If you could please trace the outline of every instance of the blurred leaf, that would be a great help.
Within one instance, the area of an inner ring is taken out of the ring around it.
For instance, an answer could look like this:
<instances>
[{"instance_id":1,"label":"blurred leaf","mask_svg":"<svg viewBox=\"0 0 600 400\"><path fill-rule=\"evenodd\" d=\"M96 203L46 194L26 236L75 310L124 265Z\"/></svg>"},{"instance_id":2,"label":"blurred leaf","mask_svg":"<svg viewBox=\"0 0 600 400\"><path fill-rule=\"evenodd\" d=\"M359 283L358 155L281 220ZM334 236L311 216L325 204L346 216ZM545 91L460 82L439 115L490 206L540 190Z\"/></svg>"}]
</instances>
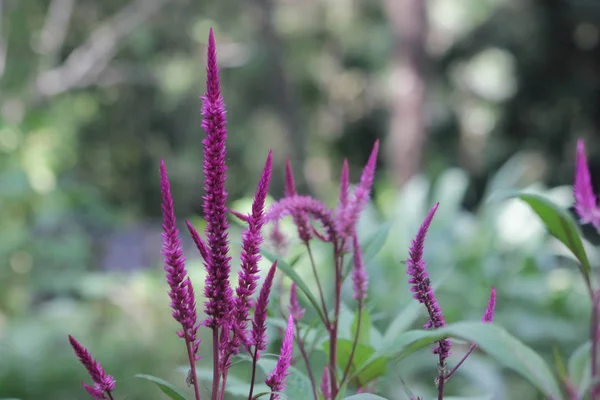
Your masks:
<instances>
[{"instance_id":1,"label":"blurred leaf","mask_svg":"<svg viewBox=\"0 0 600 400\"><path fill-rule=\"evenodd\" d=\"M537 353L514 337L502 328L493 324L485 324L478 322L460 322L435 331L410 331L400 335L396 341L384 352L394 359L402 359L418 350L429 346L434 342L447 337L459 338L476 344L499 363L517 372L548 396L558 399L562 398L558 384L549 367ZM384 354L377 354L373 357L376 357Z\"/></svg>"},{"instance_id":2,"label":"blurred leaf","mask_svg":"<svg viewBox=\"0 0 600 400\"><path fill-rule=\"evenodd\" d=\"M297 287L304 293L319 316L321 320L325 323L325 319L321 309L318 302L306 284L298 274L294 271L292 267L283 260L278 258L273 254L266 250L262 249L261 252L263 256L272 262L277 261L277 269L280 270L288 276L292 281L296 283Z\"/></svg>"},{"instance_id":3,"label":"blurred leaf","mask_svg":"<svg viewBox=\"0 0 600 400\"><path fill-rule=\"evenodd\" d=\"M515 193L509 197L517 197L526 202L542 220L549 232L566 246L580 262L580 269L587 284L590 288L590 273L591 267L581 240L581 233L579 227L570 214L547 199L539 195L527 193Z\"/></svg>"},{"instance_id":4,"label":"blurred leaf","mask_svg":"<svg viewBox=\"0 0 600 400\"><path fill-rule=\"evenodd\" d=\"M385 374L387 369L387 360L385 356L376 356L376 350L369 345L358 344L355 351L349 371L350 380L356 380L362 387L375 379ZM340 369L344 370L348 364L353 345L353 341L345 339L338 339L337 344L337 362ZM323 347L325 354L329 357L329 350L330 342L328 340L323 343Z\"/></svg>"},{"instance_id":5,"label":"blurred leaf","mask_svg":"<svg viewBox=\"0 0 600 400\"><path fill-rule=\"evenodd\" d=\"M371 325L372 327L370 316L367 310L363 308L361 313L361 317L360 326L358 334L358 343L368 345L370 345L370 337ZM358 310L352 323L352 327L351 329L353 339L356 335L358 320Z\"/></svg>"},{"instance_id":6,"label":"blurred leaf","mask_svg":"<svg viewBox=\"0 0 600 400\"><path fill-rule=\"evenodd\" d=\"M345 398L344 400L387 400L389 399L383 397L372 394L366 393L362 393L360 394L356 394Z\"/></svg>"},{"instance_id":7,"label":"blurred leaf","mask_svg":"<svg viewBox=\"0 0 600 400\"><path fill-rule=\"evenodd\" d=\"M569 359L567 368L569 377L574 385L580 392L584 390L584 388L588 386L591 380L591 342L587 340L587 342L578 347L573 353Z\"/></svg>"},{"instance_id":8,"label":"blurred leaf","mask_svg":"<svg viewBox=\"0 0 600 400\"><path fill-rule=\"evenodd\" d=\"M372 234L359 243L363 252L363 263L366 265L381 251L388 237L392 223L393 222L389 221L380 225ZM353 257L350 257L346 264L344 272L344 280L351 271L353 263Z\"/></svg>"},{"instance_id":9,"label":"blurred leaf","mask_svg":"<svg viewBox=\"0 0 600 400\"><path fill-rule=\"evenodd\" d=\"M563 358L561 355L559 350L557 346L553 346L553 354L554 364L558 375L561 381L567 380L568 376L568 375L565 363Z\"/></svg>"},{"instance_id":10,"label":"blurred leaf","mask_svg":"<svg viewBox=\"0 0 600 400\"><path fill-rule=\"evenodd\" d=\"M164 394L166 394L170 399L175 400L186 400L185 394L184 396L179 389L170 383L154 376L141 374L137 374L135 377L147 380L152 382L156 384Z\"/></svg>"}]
</instances>

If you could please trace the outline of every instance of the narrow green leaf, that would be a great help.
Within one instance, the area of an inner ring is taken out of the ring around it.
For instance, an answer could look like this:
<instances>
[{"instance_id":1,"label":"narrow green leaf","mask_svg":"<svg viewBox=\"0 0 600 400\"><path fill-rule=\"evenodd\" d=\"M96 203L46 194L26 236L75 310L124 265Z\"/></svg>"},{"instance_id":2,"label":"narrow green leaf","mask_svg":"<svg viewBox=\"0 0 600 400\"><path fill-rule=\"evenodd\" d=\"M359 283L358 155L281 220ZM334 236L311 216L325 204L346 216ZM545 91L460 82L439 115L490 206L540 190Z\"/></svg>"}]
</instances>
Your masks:
<instances>
[{"instance_id":1,"label":"narrow green leaf","mask_svg":"<svg viewBox=\"0 0 600 400\"><path fill-rule=\"evenodd\" d=\"M375 379L385 374L387 369L387 358L382 355L376 355L376 350L369 345L358 344L355 351L349 371L350 380L353 380L359 386L363 386L369 383ZM340 369L344 370L348 364L353 345L353 341L345 339L338 339L337 344L337 362ZM323 342L323 349L328 358L329 356L329 341Z\"/></svg>"},{"instance_id":2,"label":"narrow green leaf","mask_svg":"<svg viewBox=\"0 0 600 400\"><path fill-rule=\"evenodd\" d=\"M166 381L151 375L138 374L134 377L147 380L152 382L158 386L160 390L172 400L186 400L185 396L177 387Z\"/></svg>"},{"instance_id":3,"label":"narrow green leaf","mask_svg":"<svg viewBox=\"0 0 600 400\"><path fill-rule=\"evenodd\" d=\"M372 325L370 316L367 310L363 308L361 312L361 317L360 326L358 334L358 343L366 345L371 345L370 338L370 333ZM351 329L352 335L353 339L357 333L358 315L358 311L357 311L353 320Z\"/></svg>"},{"instance_id":4,"label":"narrow green leaf","mask_svg":"<svg viewBox=\"0 0 600 400\"><path fill-rule=\"evenodd\" d=\"M370 235L359 243L363 252L363 262L366 266L381 251L389 234L392 223L391 221L382 224ZM351 271L353 262L353 257L350 257L346 263L343 276L344 280Z\"/></svg>"},{"instance_id":5,"label":"narrow green leaf","mask_svg":"<svg viewBox=\"0 0 600 400\"><path fill-rule=\"evenodd\" d=\"M557 346L553 346L553 356L555 368L560 379L562 381L566 380L568 377L568 375L565 363L563 358L561 355L559 350Z\"/></svg>"},{"instance_id":6,"label":"narrow green leaf","mask_svg":"<svg viewBox=\"0 0 600 400\"><path fill-rule=\"evenodd\" d=\"M387 354L396 359L401 359L422 348L430 346L434 342L446 337L458 338L475 344L502 365L520 374L549 397L558 399L562 398L561 391L555 378L547 364L537 353L510 334L504 329L493 324L486 324L479 322L460 322L438 330L430 331L410 331L403 334L381 354L376 354L372 357Z\"/></svg>"},{"instance_id":7,"label":"narrow green leaf","mask_svg":"<svg viewBox=\"0 0 600 400\"><path fill-rule=\"evenodd\" d=\"M573 353L569 359L567 367L569 377L580 393L588 386L591 381L591 342L587 340L587 342L578 347Z\"/></svg>"},{"instance_id":8,"label":"narrow green leaf","mask_svg":"<svg viewBox=\"0 0 600 400\"><path fill-rule=\"evenodd\" d=\"M580 269L585 280L590 288L590 273L591 269L589 261L581 240L581 232L578 225L572 216L567 212L549 200L539 195L527 193L518 193L511 196L519 198L528 204L532 209L540 218L550 233L565 245L579 261Z\"/></svg>"},{"instance_id":9,"label":"narrow green leaf","mask_svg":"<svg viewBox=\"0 0 600 400\"><path fill-rule=\"evenodd\" d=\"M310 290L306 284L299 275L295 272L293 268L283 260L278 258L273 254L268 251L263 249L261 251L262 255L270 261L273 262L277 259L277 269L281 271L289 277L306 296L317 313L320 319L325 323L324 315L319 305L319 303Z\"/></svg>"}]
</instances>

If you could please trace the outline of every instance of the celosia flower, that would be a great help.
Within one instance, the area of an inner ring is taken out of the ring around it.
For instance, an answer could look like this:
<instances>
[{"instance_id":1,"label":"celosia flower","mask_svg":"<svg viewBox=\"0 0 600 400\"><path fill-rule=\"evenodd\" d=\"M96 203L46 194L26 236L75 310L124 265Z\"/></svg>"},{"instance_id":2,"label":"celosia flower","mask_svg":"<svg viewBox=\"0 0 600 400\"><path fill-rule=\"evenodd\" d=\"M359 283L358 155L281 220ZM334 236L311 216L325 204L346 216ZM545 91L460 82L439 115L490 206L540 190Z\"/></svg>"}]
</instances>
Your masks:
<instances>
[{"instance_id":1,"label":"celosia flower","mask_svg":"<svg viewBox=\"0 0 600 400\"><path fill-rule=\"evenodd\" d=\"M209 252L207 246L193 226L189 221L185 221L186 225L191 236L204 261L208 260Z\"/></svg>"},{"instance_id":2,"label":"celosia flower","mask_svg":"<svg viewBox=\"0 0 600 400\"><path fill-rule=\"evenodd\" d=\"M338 232L345 237L351 237L355 229L355 227L361 213L367 205L374 179L377 157L379 146L379 142L377 139L368 161L363 170L359 184L356 188L352 196L348 201L347 205L336 214L336 221L338 225Z\"/></svg>"},{"instance_id":3,"label":"celosia flower","mask_svg":"<svg viewBox=\"0 0 600 400\"><path fill-rule=\"evenodd\" d=\"M285 235L281 230L279 220L276 220L273 224L271 231L269 233L268 238L271 244L275 249L278 255L282 256L285 255L288 249L288 241Z\"/></svg>"},{"instance_id":4,"label":"celosia flower","mask_svg":"<svg viewBox=\"0 0 600 400\"><path fill-rule=\"evenodd\" d=\"M287 197L280 200L272 205L267 212L265 218L266 222L274 222L288 215L294 215L294 213L301 212L309 215L320 222L325 229L326 234L325 238L328 242L334 240L337 235L331 211L321 202L309 196L297 196Z\"/></svg>"},{"instance_id":5,"label":"celosia flower","mask_svg":"<svg viewBox=\"0 0 600 400\"><path fill-rule=\"evenodd\" d=\"M346 207L348 203L349 189L349 169L348 160L344 159L341 173L340 178L340 188L338 210L338 214Z\"/></svg>"},{"instance_id":6,"label":"celosia flower","mask_svg":"<svg viewBox=\"0 0 600 400\"><path fill-rule=\"evenodd\" d=\"M269 153L255 196L252 206L252 212L248 217L248 228L244 231L242 239L241 266L236 292L237 296L234 305L233 323L236 324L240 332L246 332L247 326L248 315L251 305L251 297L254 293L256 289L258 277L258 263L261 259L260 252L260 247L262 240L261 230L264 223L264 205L268 190L271 175L272 163L272 152ZM231 351L235 354L241 340L245 343L247 339L246 336L240 338L238 334L234 335Z\"/></svg>"},{"instance_id":7,"label":"celosia flower","mask_svg":"<svg viewBox=\"0 0 600 400\"><path fill-rule=\"evenodd\" d=\"M482 318L482 322L487 323L492 323L493 321L496 302L496 292L495 287L492 286L490 294L490 296L487 307L484 314Z\"/></svg>"},{"instance_id":8,"label":"celosia flower","mask_svg":"<svg viewBox=\"0 0 600 400\"><path fill-rule=\"evenodd\" d=\"M312 236L312 228L308 216L303 211L295 211L292 215L300 240L305 244L309 242ZM286 159L285 170L285 191L284 193L286 197L290 197L297 196L297 193L291 165L289 159Z\"/></svg>"},{"instance_id":9,"label":"celosia flower","mask_svg":"<svg viewBox=\"0 0 600 400\"><path fill-rule=\"evenodd\" d=\"M284 392L286 385L286 379L289 374L289 368L291 363L293 346L294 332L294 321L291 314L288 318L288 322L280 353L280 355L275 368L268 377L265 382L271 389L274 392ZM276 400L281 397L273 393L271 396L271 400Z\"/></svg>"},{"instance_id":10,"label":"celosia flower","mask_svg":"<svg viewBox=\"0 0 600 400\"><path fill-rule=\"evenodd\" d=\"M262 351L266 349L266 327L267 309L269 302L269 297L277 265L277 260L272 265L266 277L258 297L256 304L252 330L252 345L256 346L257 350Z\"/></svg>"},{"instance_id":11,"label":"celosia flower","mask_svg":"<svg viewBox=\"0 0 600 400\"><path fill-rule=\"evenodd\" d=\"M292 315L295 321L299 321L303 317L306 310L300 306L298 299L297 292L297 287L295 282L291 285L290 296L290 304L289 309L290 315Z\"/></svg>"},{"instance_id":12,"label":"celosia flower","mask_svg":"<svg viewBox=\"0 0 600 400\"><path fill-rule=\"evenodd\" d=\"M232 290L229 283L230 265L228 233L227 208L226 204L227 192L225 188L226 174L226 149L225 145L227 134L224 102L220 92L219 71L217 63L214 36L211 28L209 38L207 54L207 90L203 98L202 111L203 117L202 126L208 136L203 140L204 150L204 160L203 164L205 179L204 214L207 222L206 235L208 247L208 256L205 260L207 275L205 286L205 312L208 317L204 324L212 329L222 326L226 323L233 305Z\"/></svg>"},{"instance_id":13,"label":"celosia flower","mask_svg":"<svg viewBox=\"0 0 600 400\"><path fill-rule=\"evenodd\" d=\"M576 170L574 187L575 209L580 218L582 224L592 223L596 229L600 231L600 208L598 205L597 198L593 191L589 169L583 140L579 139L577 143L577 149Z\"/></svg>"},{"instance_id":14,"label":"celosia flower","mask_svg":"<svg viewBox=\"0 0 600 400\"><path fill-rule=\"evenodd\" d=\"M414 294L413 297L421 303L425 305L430 318L424 329L440 328L446 325L441 309L435 296L426 269L426 264L423 258L423 253L424 243L428 229L439 204L438 202L429 212L421 226L415 238L412 242L409 251L409 258L406 262L407 266L407 274L411 276L408 282L412 285L411 290ZM434 350L434 354L439 354L442 360L448 357L452 342L448 339L442 339Z\"/></svg>"},{"instance_id":15,"label":"celosia flower","mask_svg":"<svg viewBox=\"0 0 600 400\"><path fill-rule=\"evenodd\" d=\"M327 364L324 369L320 386L322 396L323 395L323 400L331 400L330 384L329 377L329 372Z\"/></svg>"},{"instance_id":16,"label":"celosia flower","mask_svg":"<svg viewBox=\"0 0 600 400\"><path fill-rule=\"evenodd\" d=\"M185 261L179 236L179 231L176 226L176 220L170 188L170 185L164 161L161 160L160 166L162 201L163 221L163 245L164 265L167 281L170 287L169 294L171 301L172 314L175 320L179 322L182 326L183 330L179 335L192 343L195 356L199 343L196 338L198 327L196 323L196 308L194 292L185 267Z\"/></svg>"},{"instance_id":17,"label":"celosia flower","mask_svg":"<svg viewBox=\"0 0 600 400\"><path fill-rule=\"evenodd\" d=\"M100 363L93 358L86 348L85 348L73 337L69 335L69 341L76 355L87 371L94 384L94 388L84 383L82 383L85 390L95 399L106 399L105 394L110 395L110 392L114 390L115 386L115 382L114 378L106 373L101 366Z\"/></svg>"},{"instance_id":18,"label":"celosia flower","mask_svg":"<svg viewBox=\"0 0 600 400\"><path fill-rule=\"evenodd\" d=\"M364 264L363 260L362 251L359 244L357 235L358 234L354 233L353 238L353 263L354 267L352 272L352 276L354 293L353 297L360 302L362 302L366 299L368 286L368 278L366 273Z\"/></svg>"}]
</instances>

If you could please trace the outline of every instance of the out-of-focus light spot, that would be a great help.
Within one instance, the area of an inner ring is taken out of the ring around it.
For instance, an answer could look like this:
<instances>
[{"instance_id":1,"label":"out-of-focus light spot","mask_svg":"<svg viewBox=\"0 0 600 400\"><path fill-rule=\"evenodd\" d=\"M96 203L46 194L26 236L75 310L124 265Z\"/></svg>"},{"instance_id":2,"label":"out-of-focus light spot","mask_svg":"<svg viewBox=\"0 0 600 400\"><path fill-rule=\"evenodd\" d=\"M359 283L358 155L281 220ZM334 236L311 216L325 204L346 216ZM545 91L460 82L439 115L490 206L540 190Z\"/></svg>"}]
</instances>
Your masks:
<instances>
[{"instance_id":1,"label":"out-of-focus light spot","mask_svg":"<svg viewBox=\"0 0 600 400\"><path fill-rule=\"evenodd\" d=\"M9 99L4 101L0 110L0 112L3 118L10 123L15 124L22 122L25 114L25 108L23 102L17 99Z\"/></svg>"},{"instance_id":2,"label":"out-of-focus light spot","mask_svg":"<svg viewBox=\"0 0 600 400\"><path fill-rule=\"evenodd\" d=\"M573 284L573 278L572 273L568 270L564 268L560 268L550 271L547 279L550 290L557 292L565 291L571 288Z\"/></svg>"},{"instance_id":3,"label":"out-of-focus light spot","mask_svg":"<svg viewBox=\"0 0 600 400\"><path fill-rule=\"evenodd\" d=\"M8 127L3 127L5 128L0 129L0 149L8 152L16 150L18 146L19 142L19 136L17 131Z\"/></svg>"},{"instance_id":4,"label":"out-of-focus light spot","mask_svg":"<svg viewBox=\"0 0 600 400\"><path fill-rule=\"evenodd\" d=\"M501 102L506 100L513 96L516 90L516 84L514 75L515 63L513 56L509 53L503 50L495 48L489 48L479 53L466 63L458 64L452 72L452 76L458 86L472 92L476 95L492 102Z\"/></svg>"},{"instance_id":5,"label":"out-of-focus light spot","mask_svg":"<svg viewBox=\"0 0 600 400\"><path fill-rule=\"evenodd\" d=\"M543 226L539 219L527 204L517 199L513 199L506 202L497 215L496 224L499 239L512 247L531 246L535 245L543 236L545 231Z\"/></svg>"},{"instance_id":6,"label":"out-of-focus light spot","mask_svg":"<svg viewBox=\"0 0 600 400\"><path fill-rule=\"evenodd\" d=\"M56 186L56 177L53 171L50 167L49 159L51 151L56 143L54 132L47 130L32 132L28 137L23 158L23 166L26 171L32 189L41 194L46 194L53 190Z\"/></svg>"},{"instance_id":7,"label":"out-of-focus light spot","mask_svg":"<svg viewBox=\"0 0 600 400\"><path fill-rule=\"evenodd\" d=\"M584 50L590 50L598 45L599 37L599 32L596 26L592 24L588 23L580 23L576 28L573 34L573 38L576 45L580 48Z\"/></svg>"},{"instance_id":8,"label":"out-of-focus light spot","mask_svg":"<svg viewBox=\"0 0 600 400\"><path fill-rule=\"evenodd\" d=\"M24 251L16 251L10 258L9 262L12 270L17 274L23 275L28 273L31 271L33 263L32 258L30 254Z\"/></svg>"},{"instance_id":9,"label":"out-of-focus light spot","mask_svg":"<svg viewBox=\"0 0 600 400\"><path fill-rule=\"evenodd\" d=\"M463 110L463 122L468 132L480 136L485 136L491 132L495 125L497 120L496 115L489 108L478 106L474 106Z\"/></svg>"},{"instance_id":10,"label":"out-of-focus light spot","mask_svg":"<svg viewBox=\"0 0 600 400\"><path fill-rule=\"evenodd\" d=\"M310 159L306 163L305 168L305 172L306 176L309 181L317 184L321 184L326 183L331 181L331 176L332 174L330 165L328 159L321 157L315 157Z\"/></svg>"}]
</instances>

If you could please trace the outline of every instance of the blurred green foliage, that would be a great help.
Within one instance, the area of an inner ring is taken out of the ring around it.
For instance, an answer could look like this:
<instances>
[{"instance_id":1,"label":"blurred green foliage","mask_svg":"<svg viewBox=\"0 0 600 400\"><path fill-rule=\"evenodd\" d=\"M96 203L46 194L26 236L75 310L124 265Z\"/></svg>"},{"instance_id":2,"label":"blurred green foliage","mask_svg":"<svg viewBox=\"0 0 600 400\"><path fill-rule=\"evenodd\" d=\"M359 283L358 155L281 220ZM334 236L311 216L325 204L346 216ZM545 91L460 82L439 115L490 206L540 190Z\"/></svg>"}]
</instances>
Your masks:
<instances>
[{"instance_id":1,"label":"blurred green foliage","mask_svg":"<svg viewBox=\"0 0 600 400\"><path fill-rule=\"evenodd\" d=\"M164 157L169 167L178 215L182 218L201 214L201 121L199 96L203 91L204 46L210 25L217 31L224 97L229 110L228 187L236 208L246 206L268 149L273 148L276 166L291 157L301 189L333 202L342 156L350 160L352 176L356 178L375 137L387 139L393 40L382 0L251 1L121 0L0 0L0 288L0 396L27 399L77 399L84 395L79 383L86 377L67 346L66 333L75 334L118 380L119 394L134 398L159 398L155 387L132 376L144 372L182 383L184 379L176 367L185 362L170 314L156 243L159 238L158 160ZM369 305L374 325L383 331L411 301L401 262L428 206L438 200L442 204L428 240L426 254L448 321L479 320L492 284L498 288L497 322L550 360L555 345L565 358L585 339L589 307L582 282L560 243L548 238L532 213L518 201L483 202L495 193L541 181L552 187L571 182L574 136L587 136L593 177L600 176L597 162L599 119L600 6L592 1L433 0L427 3L430 26L427 113L428 135L423 171L400 190L390 184L389 158L381 161L374 203L361 223L361 235L365 237L384 221L392 221L391 232L380 255L369 263L371 286ZM474 354L448 390L467 393L490 387L502 398L537 398L534 389L520 378L500 370L483 355ZM399 375L421 394L431 389L433 358L421 353L389 368L383 384L390 393L401 393ZM569 189L562 187L546 192L569 207ZM282 192L282 168L274 176L271 194L277 198ZM195 284L203 281L202 268L189 251ZM327 253L316 254L326 272ZM139 250L139 257L122 256Z\"/></svg>"}]
</instances>

